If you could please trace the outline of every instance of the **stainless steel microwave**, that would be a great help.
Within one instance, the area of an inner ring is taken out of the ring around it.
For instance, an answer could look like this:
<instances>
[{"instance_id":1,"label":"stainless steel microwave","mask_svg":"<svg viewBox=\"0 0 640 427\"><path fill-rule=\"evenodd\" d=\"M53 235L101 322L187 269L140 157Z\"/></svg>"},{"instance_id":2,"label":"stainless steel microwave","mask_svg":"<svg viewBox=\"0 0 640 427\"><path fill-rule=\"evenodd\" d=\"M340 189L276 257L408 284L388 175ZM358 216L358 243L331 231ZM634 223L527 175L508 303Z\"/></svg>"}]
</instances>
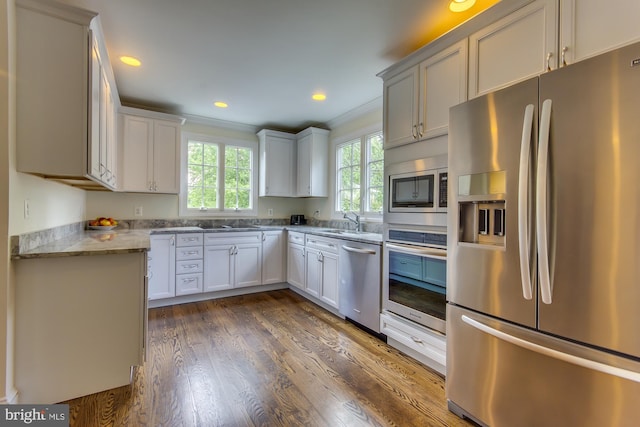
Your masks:
<instances>
[{"instance_id":1,"label":"stainless steel microwave","mask_svg":"<svg viewBox=\"0 0 640 427\"><path fill-rule=\"evenodd\" d=\"M447 156L443 155L388 165L385 171L386 180L385 223L428 225L446 225L446 215L439 215L435 218L429 214L443 214L447 212L448 187Z\"/></svg>"}]
</instances>

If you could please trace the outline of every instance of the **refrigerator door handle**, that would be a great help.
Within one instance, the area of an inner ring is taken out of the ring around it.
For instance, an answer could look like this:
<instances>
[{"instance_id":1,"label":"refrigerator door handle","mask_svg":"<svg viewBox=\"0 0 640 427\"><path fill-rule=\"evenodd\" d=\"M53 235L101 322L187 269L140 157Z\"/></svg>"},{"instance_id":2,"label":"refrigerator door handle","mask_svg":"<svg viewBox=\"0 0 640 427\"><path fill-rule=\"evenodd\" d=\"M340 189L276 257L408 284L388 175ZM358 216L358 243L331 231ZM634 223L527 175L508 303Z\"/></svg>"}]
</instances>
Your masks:
<instances>
[{"instance_id":1,"label":"refrigerator door handle","mask_svg":"<svg viewBox=\"0 0 640 427\"><path fill-rule=\"evenodd\" d=\"M545 356L586 368L625 379L640 383L640 373L633 371L609 365L567 353L543 346L506 333L493 328L469 317L463 314L460 319L467 324L479 330L506 342L510 343Z\"/></svg>"},{"instance_id":2,"label":"refrigerator door handle","mask_svg":"<svg viewBox=\"0 0 640 427\"><path fill-rule=\"evenodd\" d=\"M521 146L519 172L518 213L518 231L520 262L521 278L523 297L527 300L532 300L532 285L530 265L530 261L529 222L528 218L529 202L529 180L531 141L533 127L534 109L534 104L528 104L525 109Z\"/></svg>"},{"instance_id":3,"label":"refrigerator door handle","mask_svg":"<svg viewBox=\"0 0 640 427\"><path fill-rule=\"evenodd\" d=\"M546 99L542 105L538 149L538 160L536 186L536 234L537 244L539 277L542 301L546 304L552 304L552 291L549 268L548 239L547 202L548 183L547 178L549 150L549 139L552 100Z\"/></svg>"}]
</instances>

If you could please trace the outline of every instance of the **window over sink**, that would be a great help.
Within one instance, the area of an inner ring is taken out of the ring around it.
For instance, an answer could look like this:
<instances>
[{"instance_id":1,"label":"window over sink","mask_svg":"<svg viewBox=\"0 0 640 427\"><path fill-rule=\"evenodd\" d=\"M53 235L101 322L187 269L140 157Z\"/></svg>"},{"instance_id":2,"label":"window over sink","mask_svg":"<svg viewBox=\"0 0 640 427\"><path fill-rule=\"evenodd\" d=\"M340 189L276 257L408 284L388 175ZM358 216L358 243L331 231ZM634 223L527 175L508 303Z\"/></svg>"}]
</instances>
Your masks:
<instances>
[{"instance_id":1,"label":"window over sink","mask_svg":"<svg viewBox=\"0 0 640 427\"><path fill-rule=\"evenodd\" d=\"M336 188L335 205L336 213L347 212L355 212L370 218L378 218L382 217L383 197L384 167L383 134L381 130L373 132L366 132L362 135L336 144Z\"/></svg>"},{"instance_id":2,"label":"window over sink","mask_svg":"<svg viewBox=\"0 0 640 427\"><path fill-rule=\"evenodd\" d=\"M237 214L244 216L252 216L257 214L257 144L253 143L210 136L184 133L182 143L182 156L179 216L209 216Z\"/></svg>"}]
</instances>

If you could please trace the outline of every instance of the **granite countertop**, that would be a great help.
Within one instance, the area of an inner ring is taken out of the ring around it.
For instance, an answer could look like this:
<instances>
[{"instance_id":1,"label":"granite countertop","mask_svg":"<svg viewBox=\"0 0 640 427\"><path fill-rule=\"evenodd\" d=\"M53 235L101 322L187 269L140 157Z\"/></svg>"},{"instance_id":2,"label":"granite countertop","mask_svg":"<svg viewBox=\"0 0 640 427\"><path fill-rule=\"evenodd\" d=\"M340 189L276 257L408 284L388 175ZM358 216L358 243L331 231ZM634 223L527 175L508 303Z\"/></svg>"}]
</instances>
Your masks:
<instances>
[{"instance_id":1,"label":"granite countertop","mask_svg":"<svg viewBox=\"0 0 640 427\"><path fill-rule=\"evenodd\" d=\"M36 258L74 256L97 255L138 252L147 251L150 247L149 230L139 230L115 229L110 231L92 231L88 230L82 233L78 233L37 247L29 250L13 254L11 260Z\"/></svg>"},{"instance_id":2,"label":"granite countertop","mask_svg":"<svg viewBox=\"0 0 640 427\"><path fill-rule=\"evenodd\" d=\"M197 232L206 233L278 230L288 230L340 239L381 245L382 241L382 235L377 233L359 232L308 226L248 226L203 228L191 226L142 229L123 229L117 228L109 231L97 230L86 230L22 251L18 250L13 252L11 258L13 260L49 257L79 256L113 254L146 251L150 249L150 234L191 233Z\"/></svg>"}]
</instances>

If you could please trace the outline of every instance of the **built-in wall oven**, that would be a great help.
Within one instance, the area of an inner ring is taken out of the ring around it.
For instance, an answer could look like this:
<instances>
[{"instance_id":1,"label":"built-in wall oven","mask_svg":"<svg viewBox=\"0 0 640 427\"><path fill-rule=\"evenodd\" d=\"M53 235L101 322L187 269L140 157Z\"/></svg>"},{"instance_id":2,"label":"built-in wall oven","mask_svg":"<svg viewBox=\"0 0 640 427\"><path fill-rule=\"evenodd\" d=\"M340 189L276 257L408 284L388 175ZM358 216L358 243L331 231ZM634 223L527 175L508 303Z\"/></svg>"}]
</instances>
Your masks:
<instances>
[{"instance_id":1,"label":"built-in wall oven","mask_svg":"<svg viewBox=\"0 0 640 427\"><path fill-rule=\"evenodd\" d=\"M446 230L433 230L404 228L395 228L391 224L386 232L383 275L383 309L445 334L446 292Z\"/></svg>"},{"instance_id":2,"label":"built-in wall oven","mask_svg":"<svg viewBox=\"0 0 640 427\"><path fill-rule=\"evenodd\" d=\"M383 310L400 316L444 334L445 330L446 295L446 238L448 177L447 172L447 155L436 156L386 165L385 172L384 248L383 259Z\"/></svg>"}]
</instances>

